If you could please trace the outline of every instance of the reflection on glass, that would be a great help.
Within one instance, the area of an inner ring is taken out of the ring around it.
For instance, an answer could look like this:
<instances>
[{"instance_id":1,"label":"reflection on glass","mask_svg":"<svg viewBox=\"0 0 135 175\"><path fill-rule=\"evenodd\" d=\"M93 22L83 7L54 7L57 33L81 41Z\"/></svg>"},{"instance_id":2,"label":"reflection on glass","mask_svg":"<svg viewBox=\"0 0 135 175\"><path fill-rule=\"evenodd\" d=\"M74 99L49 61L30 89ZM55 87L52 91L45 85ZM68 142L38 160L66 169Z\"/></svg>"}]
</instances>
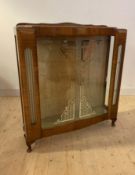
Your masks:
<instances>
[{"instance_id":1,"label":"reflection on glass","mask_svg":"<svg viewBox=\"0 0 135 175\"><path fill-rule=\"evenodd\" d=\"M33 66L33 61L32 52L30 48L26 48L24 52L25 58L26 73L28 88L28 92L29 98L28 98L30 109L31 122L33 125L36 121L36 115L35 108L36 110L34 95L34 77L33 73L34 75Z\"/></svg>"},{"instance_id":2,"label":"reflection on glass","mask_svg":"<svg viewBox=\"0 0 135 175\"><path fill-rule=\"evenodd\" d=\"M118 50L118 54L117 63L116 70L115 81L114 88L113 101L113 105L117 103L116 102L118 94L118 85L119 75L121 64L121 60L122 56L121 58L122 50L122 45L119 45Z\"/></svg>"},{"instance_id":3,"label":"reflection on glass","mask_svg":"<svg viewBox=\"0 0 135 175\"><path fill-rule=\"evenodd\" d=\"M42 128L49 128L68 122L85 118L88 118L103 114L107 112L105 105L105 85L106 79L107 55L108 43L109 37L105 37L100 37L78 38L75 39L71 38L52 38L38 39L37 44L38 61L39 71L40 98L41 113L42 123Z\"/></svg>"},{"instance_id":4,"label":"reflection on glass","mask_svg":"<svg viewBox=\"0 0 135 175\"><path fill-rule=\"evenodd\" d=\"M106 106L108 106L109 94L110 81L111 75L112 61L113 54L114 44L114 36L111 36L110 39L110 43L109 54L108 65L107 74L106 85L106 89L105 102Z\"/></svg>"}]
</instances>

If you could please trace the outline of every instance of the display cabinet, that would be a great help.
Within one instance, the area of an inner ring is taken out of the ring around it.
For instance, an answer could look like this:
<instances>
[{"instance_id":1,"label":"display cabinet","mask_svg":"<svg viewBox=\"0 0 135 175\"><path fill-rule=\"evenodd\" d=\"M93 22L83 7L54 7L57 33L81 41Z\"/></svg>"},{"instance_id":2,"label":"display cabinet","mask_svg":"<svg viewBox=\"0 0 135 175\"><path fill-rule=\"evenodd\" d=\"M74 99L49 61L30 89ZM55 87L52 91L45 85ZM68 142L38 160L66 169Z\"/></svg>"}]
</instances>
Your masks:
<instances>
[{"instance_id":1,"label":"display cabinet","mask_svg":"<svg viewBox=\"0 0 135 175\"><path fill-rule=\"evenodd\" d=\"M44 137L69 131L77 129L110 119L114 127L117 116L120 87L125 48L126 36L126 29L120 29L112 27L89 25L84 25L68 23L54 24L33 24L21 23L16 26L16 36L15 34L18 67L20 87L21 103L22 105L23 121L26 143L28 147L28 152L31 152L31 144L38 139Z\"/></svg>"}]
</instances>

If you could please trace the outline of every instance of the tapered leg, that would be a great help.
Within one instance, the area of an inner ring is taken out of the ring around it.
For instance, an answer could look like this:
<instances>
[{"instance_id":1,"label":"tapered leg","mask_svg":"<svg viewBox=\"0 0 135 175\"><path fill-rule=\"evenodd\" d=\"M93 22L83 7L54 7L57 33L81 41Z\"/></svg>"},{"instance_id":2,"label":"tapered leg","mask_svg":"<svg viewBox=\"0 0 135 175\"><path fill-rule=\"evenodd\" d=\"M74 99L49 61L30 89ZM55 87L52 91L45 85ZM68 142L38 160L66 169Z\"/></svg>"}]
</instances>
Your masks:
<instances>
[{"instance_id":1,"label":"tapered leg","mask_svg":"<svg viewBox=\"0 0 135 175\"><path fill-rule=\"evenodd\" d=\"M26 144L28 148L27 147L27 152L30 153L32 151L31 144L32 143L28 143L26 139L26 136L24 133L25 140L26 140Z\"/></svg>"},{"instance_id":2,"label":"tapered leg","mask_svg":"<svg viewBox=\"0 0 135 175\"><path fill-rule=\"evenodd\" d=\"M29 144L27 144L28 148L27 151L29 154L32 150L31 145Z\"/></svg>"},{"instance_id":3,"label":"tapered leg","mask_svg":"<svg viewBox=\"0 0 135 175\"><path fill-rule=\"evenodd\" d=\"M116 126L116 124L115 123L117 119L116 118L112 118L114 119L110 119L112 120L112 125L111 123L112 127Z\"/></svg>"}]
</instances>

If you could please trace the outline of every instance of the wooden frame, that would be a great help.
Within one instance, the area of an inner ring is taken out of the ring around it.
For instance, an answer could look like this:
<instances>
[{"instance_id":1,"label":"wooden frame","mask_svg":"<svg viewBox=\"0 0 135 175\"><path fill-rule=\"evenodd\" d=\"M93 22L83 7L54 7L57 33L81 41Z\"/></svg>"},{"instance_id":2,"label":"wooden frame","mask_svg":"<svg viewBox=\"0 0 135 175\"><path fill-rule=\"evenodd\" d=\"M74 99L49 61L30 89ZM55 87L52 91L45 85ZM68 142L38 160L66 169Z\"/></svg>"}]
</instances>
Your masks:
<instances>
[{"instance_id":1,"label":"wooden frame","mask_svg":"<svg viewBox=\"0 0 135 175\"><path fill-rule=\"evenodd\" d=\"M24 128L26 143L28 147L28 152L32 151L31 150L31 144L36 140L40 138L73 130L97 123L104 120L111 119L112 121L112 126L114 126L117 118L118 106L120 88L122 72L124 57L126 38L126 33L127 33L126 29L119 29L111 27L104 26L84 25L68 23L54 24L31 24L21 23L16 25L16 43L17 53L18 57L17 57L19 77L20 83L20 90L22 105L23 116ZM37 45L36 47L37 38L44 37L49 37L47 36L56 37L64 37L66 36L70 37L87 36L115 36L114 45L112 63L110 83L109 92L108 113L106 114L95 117L94 118L84 119L67 124L48 129L41 129L41 121L40 102L39 98L40 94L39 89L38 70L37 53ZM36 122L33 124L31 123L30 114L29 90L26 71L26 63L24 58L25 56L25 48L30 48L32 52L33 60L32 59L33 64L34 88L33 92L34 96L34 108L36 115ZM117 88L118 92L116 98L116 102L117 103L113 104L113 99L115 84L116 70L117 66L118 54L118 48L121 44L122 48L121 61L120 69L118 77L118 83Z\"/></svg>"}]
</instances>

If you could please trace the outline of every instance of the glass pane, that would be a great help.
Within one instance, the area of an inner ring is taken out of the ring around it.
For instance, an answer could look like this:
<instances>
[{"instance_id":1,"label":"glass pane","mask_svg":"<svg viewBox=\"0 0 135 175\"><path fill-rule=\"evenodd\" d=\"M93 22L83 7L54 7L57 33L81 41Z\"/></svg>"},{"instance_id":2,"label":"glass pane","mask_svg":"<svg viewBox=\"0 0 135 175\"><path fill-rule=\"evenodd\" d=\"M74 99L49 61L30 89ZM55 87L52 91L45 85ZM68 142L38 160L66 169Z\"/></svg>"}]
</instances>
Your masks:
<instances>
[{"instance_id":1,"label":"glass pane","mask_svg":"<svg viewBox=\"0 0 135 175\"><path fill-rule=\"evenodd\" d=\"M105 105L106 72L107 66L107 55L108 51L109 37L91 37L87 38L52 38L38 39L37 44L38 61L39 71L40 98L41 112L42 124L42 128L49 128L63 123L90 117L92 117L103 114L107 112Z\"/></svg>"},{"instance_id":2,"label":"glass pane","mask_svg":"<svg viewBox=\"0 0 135 175\"><path fill-rule=\"evenodd\" d=\"M37 43L38 49L39 73L40 95L41 112L42 120L42 127L51 127L60 123L63 123L63 121L69 121L74 119L75 113L75 91L76 77L75 79L76 73L75 44L74 40L51 39L47 39L45 40L38 40L38 45Z\"/></svg>"},{"instance_id":3,"label":"glass pane","mask_svg":"<svg viewBox=\"0 0 135 175\"><path fill-rule=\"evenodd\" d=\"M33 61L32 52L30 48L26 48L24 52L25 58L26 73L28 88L28 96L29 96L28 98L30 109L31 122L32 124L36 123L36 114L35 109L36 109L35 105L34 92L34 88L35 90L34 86L35 82L34 84L34 77L33 73L34 75L33 66Z\"/></svg>"},{"instance_id":4,"label":"glass pane","mask_svg":"<svg viewBox=\"0 0 135 175\"><path fill-rule=\"evenodd\" d=\"M114 43L114 36L111 36L110 39L109 55L108 66L107 75L106 84L106 88L105 103L107 107L108 105L109 98L109 94L110 80L111 76L112 62L113 55Z\"/></svg>"},{"instance_id":5,"label":"glass pane","mask_svg":"<svg viewBox=\"0 0 135 175\"><path fill-rule=\"evenodd\" d=\"M109 41L108 43L109 39L108 37L92 37L88 40L81 40L82 46L82 50L83 54L82 55L82 59L78 59L80 60L80 76L79 74L80 80L80 118L88 117L102 114L106 112L105 105L105 90L106 86L107 60L107 52Z\"/></svg>"},{"instance_id":6,"label":"glass pane","mask_svg":"<svg viewBox=\"0 0 135 175\"><path fill-rule=\"evenodd\" d=\"M113 105L116 104L117 97L118 93L118 87L119 79L119 75L121 63L121 59L122 49L122 45L119 45L118 50L117 66L116 69L115 81L114 88L113 101Z\"/></svg>"}]
</instances>

